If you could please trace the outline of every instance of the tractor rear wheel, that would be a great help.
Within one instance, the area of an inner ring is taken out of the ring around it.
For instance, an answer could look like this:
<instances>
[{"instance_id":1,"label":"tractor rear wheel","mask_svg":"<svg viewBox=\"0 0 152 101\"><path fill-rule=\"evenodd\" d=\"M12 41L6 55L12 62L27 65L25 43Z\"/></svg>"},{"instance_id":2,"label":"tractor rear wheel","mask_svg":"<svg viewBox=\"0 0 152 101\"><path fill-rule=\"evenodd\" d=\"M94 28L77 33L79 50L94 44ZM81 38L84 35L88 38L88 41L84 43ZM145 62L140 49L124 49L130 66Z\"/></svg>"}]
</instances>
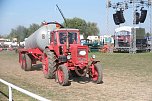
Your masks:
<instances>
[{"instance_id":1,"label":"tractor rear wheel","mask_svg":"<svg viewBox=\"0 0 152 101\"><path fill-rule=\"evenodd\" d=\"M46 48L43 53L43 59L44 63L43 64L43 69L44 77L48 79L53 79L54 77L54 76L55 72L54 74L56 63L55 61L56 59L53 51L52 53L48 48Z\"/></svg>"},{"instance_id":2,"label":"tractor rear wheel","mask_svg":"<svg viewBox=\"0 0 152 101\"><path fill-rule=\"evenodd\" d=\"M69 85L69 75L67 67L63 65L60 65L58 68L57 72L57 76L58 82L60 85L65 86Z\"/></svg>"},{"instance_id":3,"label":"tractor rear wheel","mask_svg":"<svg viewBox=\"0 0 152 101\"><path fill-rule=\"evenodd\" d=\"M99 84L103 82L102 79L103 79L103 75L101 65L99 63L95 63L97 64L94 64L94 73L92 70L93 74L92 72L92 78L93 82Z\"/></svg>"},{"instance_id":4,"label":"tractor rear wheel","mask_svg":"<svg viewBox=\"0 0 152 101\"><path fill-rule=\"evenodd\" d=\"M26 71L30 71L32 67L32 62L30 57L26 54L21 54L22 59L21 60L21 68Z\"/></svg>"}]
</instances>

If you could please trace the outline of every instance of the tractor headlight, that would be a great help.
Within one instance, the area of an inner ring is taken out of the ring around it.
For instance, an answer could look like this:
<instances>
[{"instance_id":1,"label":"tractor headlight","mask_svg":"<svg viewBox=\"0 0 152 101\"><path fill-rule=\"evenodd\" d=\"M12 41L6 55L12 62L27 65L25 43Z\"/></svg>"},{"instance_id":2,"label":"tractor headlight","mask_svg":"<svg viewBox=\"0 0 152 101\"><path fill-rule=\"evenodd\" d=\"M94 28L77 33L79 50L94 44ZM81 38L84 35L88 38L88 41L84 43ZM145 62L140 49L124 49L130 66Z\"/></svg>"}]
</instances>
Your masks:
<instances>
[{"instance_id":1,"label":"tractor headlight","mask_svg":"<svg viewBox=\"0 0 152 101\"><path fill-rule=\"evenodd\" d=\"M92 55L92 57L94 60L96 56L94 55Z\"/></svg>"},{"instance_id":2,"label":"tractor headlight","mask_svg":"<svg viewBox=\"0 0 152 101\"><path fill-rule=\"evenodd\" d=\"M80 52L79 50L79 55L83 55L82 56L86 55L86 51L85 50L81 50Z\"/></svg>"},{"instance_id":3,"label":"tractor headlight","mask_svg":"<svg viewBox=\"0 0 152 101\"><path fill-rule=\"evenodd\" d=\"M68 61L69 60L71 59L71 55L69 53L67 56Z\"/></svg>"}]
</instances>

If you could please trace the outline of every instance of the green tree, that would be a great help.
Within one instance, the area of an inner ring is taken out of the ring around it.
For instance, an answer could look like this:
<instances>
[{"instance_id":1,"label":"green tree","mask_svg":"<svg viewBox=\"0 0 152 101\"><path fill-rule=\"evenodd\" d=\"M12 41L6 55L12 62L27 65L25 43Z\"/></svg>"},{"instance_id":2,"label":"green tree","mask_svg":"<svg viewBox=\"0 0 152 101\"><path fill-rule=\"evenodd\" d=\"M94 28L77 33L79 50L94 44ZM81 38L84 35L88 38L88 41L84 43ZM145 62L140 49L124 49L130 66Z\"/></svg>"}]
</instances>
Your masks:
<instances>
[{"instance_id":1,"label":"green tree","mask_svg":"<svg viewBox=\"0 0 152 101\"><path fill-rule=\"evenodd\" d=\"M7 36L7 38L12 39L13 38L17 38L19 42L24 41L24 39L28 37L33 33L39 28L41 27L37 24L31 24L29 28L27 28L23 26L20 25L16 28L11 30L10 34Z\"/></svg>"},{"instance_id":2,"label":"green tree","mask_svg":"<svg viewBox=\"0 0 152 101\"><path fill-rule=\"evenodd\" d=\"M27 33L27 28L26 28L23 26L18 26L16 29L12 29L9 35L8 34L8 38L12 39L13 38L17 38L19 42L24 40L25 37Z\"/></svg>"},{"instance_id":3,"label":"green tree","mask_svg":"<svg viewBox=\"0 0 152 101\"><path fill-rule=\"evenodd\" d=\"M28 31L26 37L28 37L33 33L40 28L40 25L36 24L33 23L33 25L32 23L28 29Z\"/></svg>"},{"instance_id":4,"label":"green tree","mask_svg":"<svg viewBox=\"0 0 152 101\"><path fill-rule=\"evenodd\" d=\"M86 32L86 29L87 25L85 20L78 18L74 17L76 18L70 19L66 19L67 25L67 27L65 22L62 24L68 28L74 28L79 29L81 34Z\"/></svg>"},{"instance_id":5,"label":"green tree","mask_svg":"<svg viewBox=\"0 0 152 101\"><path fill-rule=\"evenodd\" d=\"M86 33L87 37L89 35L98 35L99 34L99 30L97 26L97 23L93 23L89 22L87 24Z\"/></svg>"},{"instance_id":6,"label":"green tree","mask_svg":"<svg viewBox=\"0 0 152 101\"><path fill-rule=\"evenodd\" d=\"M67 26L66 25L65 21L63 24L65 26L69 28L75 28L80 30L80 34L83 34L85 39L86 38L88 37L86 36L93 35L98 35L99 33L99 28L97 27L97 23L88 22L88 24L85 20L78 18L74 17L76 18L70 19L66 19L67 25Z\"/></svg>"}]
</instances>

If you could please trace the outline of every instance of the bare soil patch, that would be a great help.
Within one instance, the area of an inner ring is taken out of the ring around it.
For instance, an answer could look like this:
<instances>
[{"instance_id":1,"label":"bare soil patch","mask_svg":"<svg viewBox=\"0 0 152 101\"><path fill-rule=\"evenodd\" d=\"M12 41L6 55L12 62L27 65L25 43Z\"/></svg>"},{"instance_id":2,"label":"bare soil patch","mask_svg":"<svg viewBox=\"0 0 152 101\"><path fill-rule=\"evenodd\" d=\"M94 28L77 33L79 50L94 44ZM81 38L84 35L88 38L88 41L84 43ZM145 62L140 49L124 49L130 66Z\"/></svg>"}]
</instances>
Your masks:
<instances>
[{"instance_id":1,"label":"bare soil patch","mask_svg":"<svg viewBox=\"0 0 152 101\"><path fill-rule=\"evenodd\" d=\"M72 85L63 87L56 83L54 79L45 79L43 75L42 69L40 64L34 67L32 71L24 71L20 68L20 64L18 62L18 54L15 54L15 52L0 52L0 78L19 86L32 92L54 101L109 101L152 101L152 53L145 53L132 55L124 54L112 54L94 53L92 54L96 54L97 58L98 59L102 61L104 78L104 83L102 84L96 84L92 83L89 79L85 78L74 78L71 80L71 84ZM23 99L27 100L27 101L32 99L29 98L21 95L15 94L14 95L14 99L18 101ZM1 83L0 84L0 91L4 90ZM5 100L4 96L1 100Z\"/></svg>"}]
</instances>

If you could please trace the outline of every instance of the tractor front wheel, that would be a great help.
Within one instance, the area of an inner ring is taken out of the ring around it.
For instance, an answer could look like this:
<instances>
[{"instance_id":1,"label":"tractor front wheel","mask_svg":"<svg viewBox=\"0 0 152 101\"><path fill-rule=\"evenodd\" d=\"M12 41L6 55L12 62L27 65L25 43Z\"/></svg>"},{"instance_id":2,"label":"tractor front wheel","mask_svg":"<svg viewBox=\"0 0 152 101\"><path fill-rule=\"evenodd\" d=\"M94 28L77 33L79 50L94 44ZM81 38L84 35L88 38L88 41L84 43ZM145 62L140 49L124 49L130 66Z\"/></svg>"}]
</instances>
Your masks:
<instances>
[{"instance_id":1,"label":"tractor front wheel","mask_svg":"<svg viewBox=\"0 0 152 101\"><path fill-rule=\"evenodd\" d=\"M65 86L69 85L69 76L67 67L63 65L60 65L57 70L56 72L57 74L58 83L63 86Z\"/></svg>"},{"instance_id":2,"label":"tractor front wheel","mask_svg":"<svg viewBox=\"0 0 152 101\"><path fill-rule=\"evenodd\" d=\"M92 73L92 81L95 83L99 84L103 82L102 79L103 79L103 75L101 65L98 63L94 64L92 64L93 66L91 73L92 71L91 75Z\"/></svg>"}]
</instances>

